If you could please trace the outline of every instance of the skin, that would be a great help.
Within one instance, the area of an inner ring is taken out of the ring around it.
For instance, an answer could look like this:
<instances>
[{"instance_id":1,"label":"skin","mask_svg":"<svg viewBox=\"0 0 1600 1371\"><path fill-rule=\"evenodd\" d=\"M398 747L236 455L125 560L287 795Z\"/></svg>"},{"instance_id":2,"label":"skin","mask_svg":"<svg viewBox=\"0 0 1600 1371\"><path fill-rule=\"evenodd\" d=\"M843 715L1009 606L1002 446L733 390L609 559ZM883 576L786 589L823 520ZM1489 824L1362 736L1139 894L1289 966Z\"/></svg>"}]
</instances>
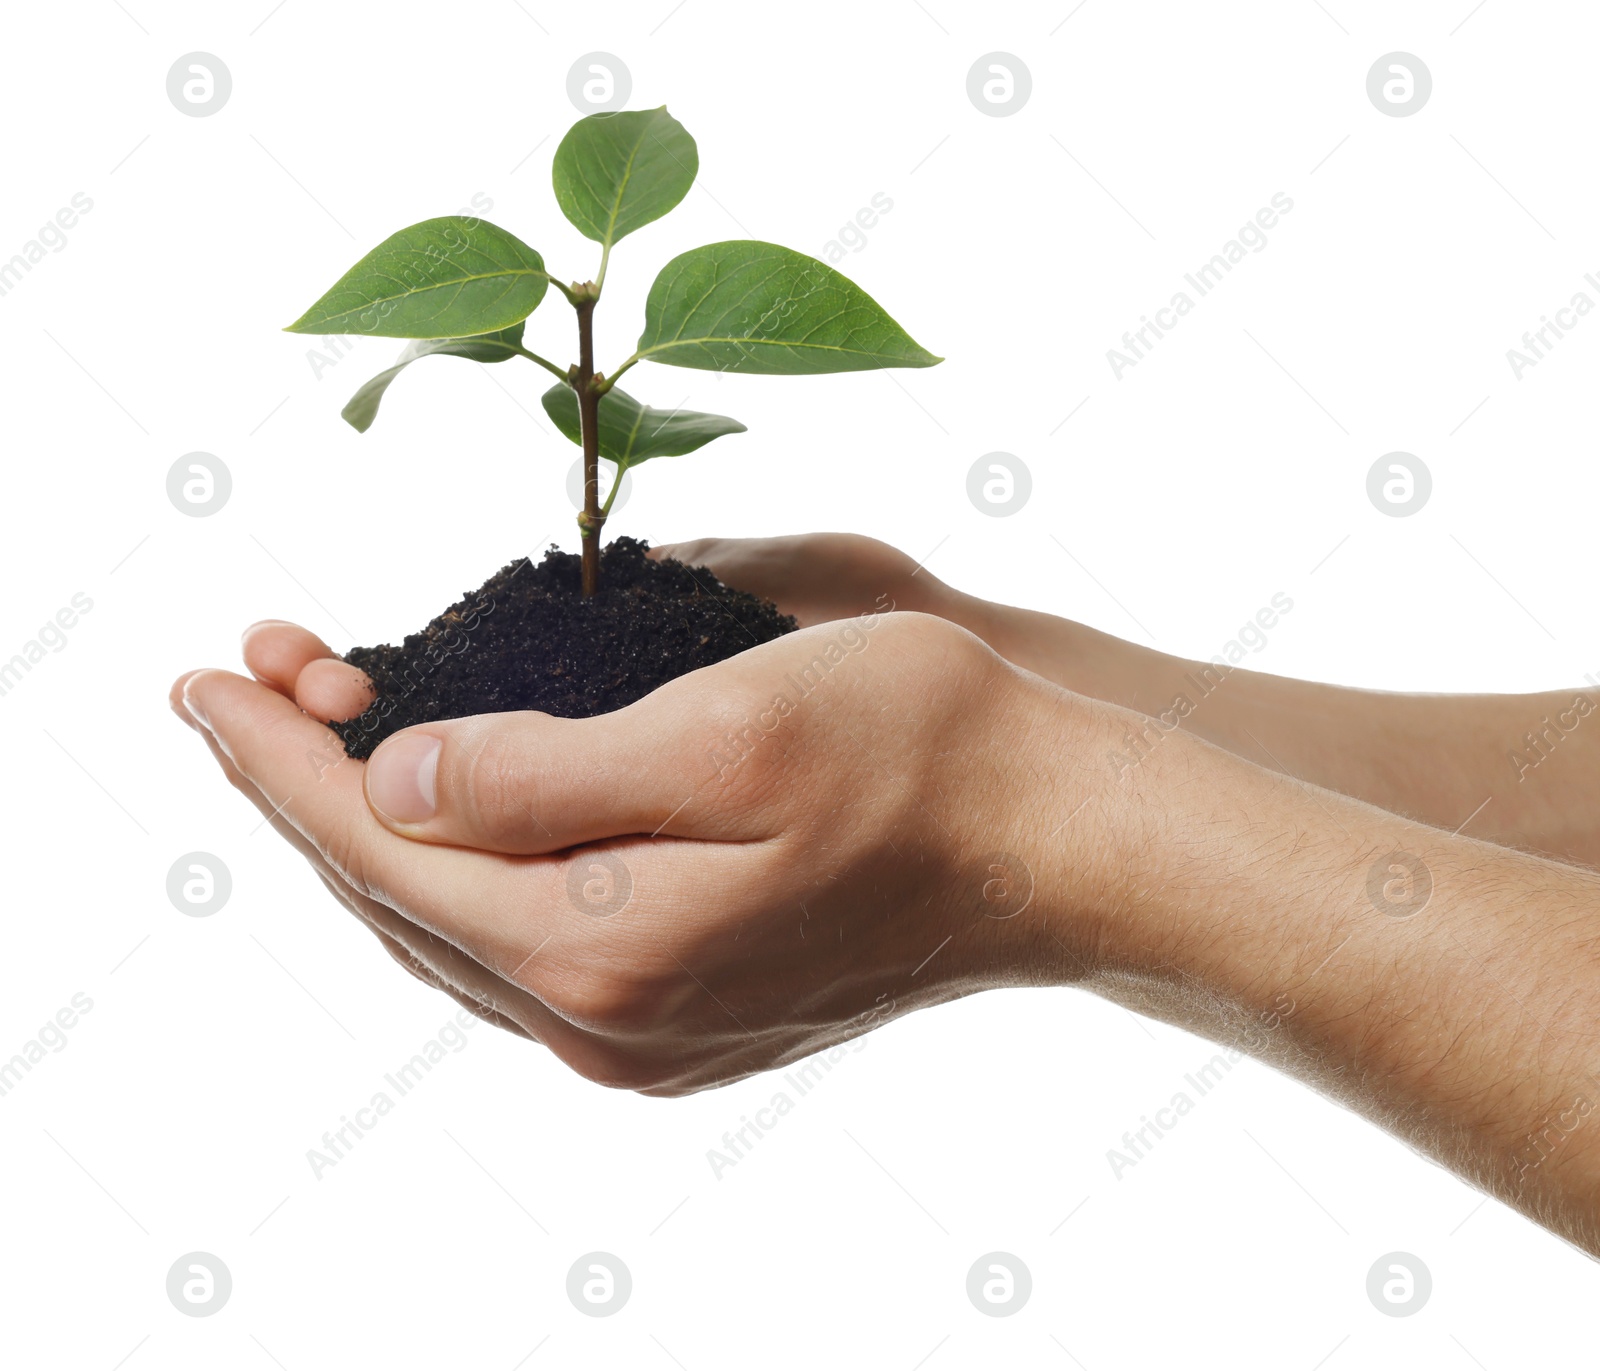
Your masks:
<instances>
[{"instance_id":1,"label":"skin","mask_svg":"<svg viewBox=\"0 0 1600 1371\"><path fill-rule=\"evenodd\" d=\"M1353 689L1268 675L1240 667L1179 726L1259 764L1450 831L1467 825L1479 838L1600 869L1600 728L1562 728L1575 719L1574 698L1583 693L1600 712L1600 691L1567 689L1528 695L1410 694ZM727 583L773 600L805 625L861 613L886 591L899 607L933 614L965 627L1013 663L1080 694L1155 716L1169 710L1177 696L1197 693L1190 683L1207 665L1158 652L1049 614L987 602L948 586L892 546L855 534L816 534L770 539L707 539L656 548L652 553L707 566ZM1545 761L1527 744L1528 734L1544 734ZM1510 758L1513 752L1538 764L1525 770Z\"/></svg>"},{"instance_id":2,"label":"skin","mask_svg":"<svg viewBox=\"0 0 1600 1371\"><path fill-rule=\"evenodd\" d=\"M212 669L179 679L172 700L242 790L407 969L495 1022L541 1042L589 1079L654 1094L679 1095L789 1063L913 1009L992 987L1070 983L1256 1054L1361 1112L1594 1255L1600 1241L1600 877L1591 870L1594 799L1580 774L1590 737L1578 726L1523 783L1502 774L1505 750L1547 710L1542 697L1413 697L1347 691L1236 671L1177 728L1150 730L1191 666L1049 617L973 601L871 539L822 536L660 548L776 601L808 626L593 721L511 713L425 725L388 739L366 766L346 760L318 718L347 718L367 703L366 681L306 630L273 621L248 631L243 653L254 680ZM1452 832L1488 794L1498 810L1487 841ZM1136 767L1107 763L1134 731L1155 739Z\"/></svg>"}]
</instances>

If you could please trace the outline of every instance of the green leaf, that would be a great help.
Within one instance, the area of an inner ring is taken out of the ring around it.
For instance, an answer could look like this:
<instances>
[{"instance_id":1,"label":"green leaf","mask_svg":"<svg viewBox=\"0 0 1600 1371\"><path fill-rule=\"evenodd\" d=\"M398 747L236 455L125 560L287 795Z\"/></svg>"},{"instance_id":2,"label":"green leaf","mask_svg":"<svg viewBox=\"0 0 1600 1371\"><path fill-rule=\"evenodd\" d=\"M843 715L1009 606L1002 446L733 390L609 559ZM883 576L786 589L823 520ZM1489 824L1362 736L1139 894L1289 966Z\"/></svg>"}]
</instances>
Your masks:
<instances>
[{"instance_id":1,"label":"green leaf","mask_svg":"<svg viewBox=\"0 0 1600 1371\"><path fill-rule=\"evenodd\" d=\"M637 347L641 358L682 367L762 374L812 374L894 367L927 367L944 360L919 347L875 301L851 281L822 262L778 245L735 239L690 250L667 263L653 283L646 302L646 324Z\"/></svg>"},{"instance_id":2,"label":"green leaf","mask_svg":"<svg viewBox=\"0 0 1600 1371\"><path fill-rule=\"evenodd\" d=\"M644 404L615 387L601 396L599 403L599 455L617 463L620 471L655 457L684 455L721 436L746 431L746 425L725 416L677 409L664 411ZM577 396L570 386L558 383L542 395L542 403L551 420L570 440L581 445L581 437Z\"/></svg>"},{"instance_id":3,"label":"green leaf","mask_svg":"<svg viewBox=\"0 0 1600 1371\"><path fill-rule=\"evenodd\" d=\"M578 121L565 135L554 156L552 174L554 193L563 213L582 234L608 248L616 241L671 211L685 197L698 171L698 152L692 136L662 107L654 110L598 113Z\"/></svg>"},{"instance_id":4,"label":"green leaf","mask_svg":"<svg viewBox=\"0 0 1600 1371\"><path fill-rule=\"evenodd\" d=\"M540 254L509 233L481 219L447 216L417 223L391 236L356 264L287 331L431 339L480 335L506 328L528 317L542 300L550 280Z\"/></svg>"},{"instance_id":5,"label":"green leaf","mask_svg":"<svg viewBox=\"0 0 1600 1371\"><path fill-rule=\"evenodd\" d=\"M484 363L503 361L520 354L524 328L520 321L509 328L495 333L463 338L419 340L406 345L396 364L367 381L352 397L340 413L358 432L365 432L372 424L386 390L398 374L419 357L434 354L457 356Z\"/></svg>"}]
</instances>

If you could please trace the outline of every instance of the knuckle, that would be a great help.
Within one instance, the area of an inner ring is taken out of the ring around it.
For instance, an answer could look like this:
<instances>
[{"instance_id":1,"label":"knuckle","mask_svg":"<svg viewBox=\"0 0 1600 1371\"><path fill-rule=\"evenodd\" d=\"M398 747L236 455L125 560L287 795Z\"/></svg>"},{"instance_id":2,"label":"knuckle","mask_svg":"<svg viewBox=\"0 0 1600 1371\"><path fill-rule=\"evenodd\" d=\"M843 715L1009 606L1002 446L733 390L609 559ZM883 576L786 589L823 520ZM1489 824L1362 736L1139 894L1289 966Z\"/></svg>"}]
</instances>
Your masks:
<instances>
[{"instance_id":1,"label":"knuckle","mask_svg":"<svg viewBox=\"0 0 1600 1371\"><path fill-rule=\"evenodd\" d=\"M330 872L313 863L317 875L328 892L340 903L352 912L364 918L365 914L354 891L343 881Z\"/></svg>"},{"instance_id":2,"label":"knuckle","mask_svg":"<svg viewBox=\"0 0 1600 1371\"><path fill-rule=\"evenodd\" d=\"M318 850L329 865L358 897L383 903L383 896L369 874L367 856L361 842L350 833L341 831L324 837L310 835Z\"/></svg>"},{"instance_id":3,"label":"knuckle","mask_svg":"<svg viewBox=\"0 0 1600 1371\"><path fill-rule=\"evenodd\" d=\"M693 687L693 710L702 717L713 730L735 727L743 723L754 709L759 709L760 692L745 681L714 670Z\"/></svg>"},{"instance_id":4,"label":"knuckle","mask_svg":"<svg viewBox=\"0 0 1600 1371\"><path fill-rule=\"evenodd\" d=\"M969 682L982 680L992 674L1000 660L991 648L973 633L941 617L924 613L903 611L888 615L873 635L894 654L920 662L932 657L939 661L938 681L945 688L954 680Z\"/></svg>"},{"instance_id":5,"label":"knuckle","mask_svg":"<svg viewBox=\"0 0 1600 1371\"><path fill-rule=\"evenodd\" d=\"M568 1065L586 1079L605 1088L643 1093L651 1093L669 1087L673 1074L664 1064L651 1061L640 1055L610 1045L600 1044L590 1046L580 1054L567 1058Z\"/></svg>"},{"instance_id":6,"label":"knuckle","mask_svg":"<svg viewBox=\"0 0 1600 1371\"><path fill-rule=\"evenodd\" d=\"M451 992L453 997L468 1012L480 1021L533 1041L538 1041L537 1036L521 1023L506 1009L498 1006L495 1002L468 989L459 989Z\"/></svg>"},{"instance_id":7,"label":"knuckle","mask_svg":"<svg viewBox=\"0 0 1600 1371\"><path fill-rule=\"evenodd\" d=\"M668 998L663 988L631 973L606 972L586 969L563 977L559 986L547 993L547 1003L562 1017L587 1032L602 1035L630 1035L648 1033L660 1028L671 1018Z\"/></svg>"},{"instance_id":8,"label":"knuckle","mask_svg":"<svg viewBox=\"0 0 1600 1371\"><path fill-rule=\"evenodd\" d=\"M709 1087L682 1083L678 1081L670 1081L659 1085L637 1088L636 1093L653 1098L677 1099L701 1092Z\"/></svg>"},{"instance_id":9,"label":"knuckle","mask_svg":"<svg viewBox=\"0 0 1600 1371\"><path fill-rule=\"evenodd\" d=\"M437 981L427 966L413 953L403 945L390 939L384 938L383 943L384 950L394 962L418 980L431 985L437 985Z\"/></svg>"},{"instance_id":10,"label":"knuckle","mask_svg":"<svg viewBox=\"0 0 1600 1371\"><path fill-rule=\"evenodd\" d=\"M380 932L379 937L384 949L393 961L417 980L436 989L447 989L445 983L436 969L411 946Z\"/></svg>"}]
</instances>

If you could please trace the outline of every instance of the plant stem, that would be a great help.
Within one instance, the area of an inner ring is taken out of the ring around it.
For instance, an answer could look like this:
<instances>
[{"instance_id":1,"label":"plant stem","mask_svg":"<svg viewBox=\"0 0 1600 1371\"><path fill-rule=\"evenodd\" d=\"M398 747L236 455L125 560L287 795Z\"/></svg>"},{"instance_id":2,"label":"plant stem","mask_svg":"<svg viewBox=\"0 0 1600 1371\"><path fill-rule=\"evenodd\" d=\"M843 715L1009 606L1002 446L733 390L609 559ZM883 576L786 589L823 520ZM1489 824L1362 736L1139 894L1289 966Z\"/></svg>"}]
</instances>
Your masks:
<instances>
[{"instance_id":1,"label":"plant stem","mask_svg":"<svg viewBox=\"0 0 1600 1371\"><path fill-rule=\"evenodd\" d=\"M595 282L595 291L597 299L603 289L611 245L608 241L603 248L599 270Z\"/></svg>"},{"instance_id":2,"label":"plant stem","mask_svg":"<svg viewBox=\"0 0 1600 1371\"><path fill-rule=\"evenodd\" d=\"M543 357L524 348L517 348L517 355L525 357L545 368L563 382L568 382L568 372Z\"/></svg>"},{"instance_id":3,"label":"plant stem","mask_svg":"<svg viewBox=\"0 0 1600 1371\"><path fill-rule=\"evenodd\" d=\"M589 295L575 300L579 334L579 360L568 378L577 394L583 455L584 483L584 507L578 518L582 542L582 593L585 597L595 595L599 585L600 535L606 516L599 503L598 474L599 447L598 424L599 391L596 385L593 363L593 313L596 299Z\"/></svg>"}]
</instances>

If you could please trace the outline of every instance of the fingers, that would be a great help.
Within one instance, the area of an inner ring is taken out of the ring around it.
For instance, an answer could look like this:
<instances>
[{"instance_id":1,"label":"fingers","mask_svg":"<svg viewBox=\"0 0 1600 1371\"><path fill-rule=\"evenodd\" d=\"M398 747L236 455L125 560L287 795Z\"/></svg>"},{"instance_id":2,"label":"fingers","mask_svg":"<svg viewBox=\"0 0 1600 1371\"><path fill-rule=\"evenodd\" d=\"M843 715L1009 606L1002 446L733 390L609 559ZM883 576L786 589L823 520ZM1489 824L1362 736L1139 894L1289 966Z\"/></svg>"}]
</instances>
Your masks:
<instances>
[{"instance_id":1,"label":"fingers","mask_svg":"<svg viewBox=\"0 0 1600 1371\"><path fill-rule=\"evenodd\" d=\"M293 702L261 685L224 671L206 670L188 676L183 688L184 706L214 737L227 761L258 790L270 808L313 844L332 869L361 895L405 912L412 922L442 937L497 974L524 959L528 908L552 907L560 896L559 872L519 867L488 854L410 844L387 831L371 814L362 791L363 766L346 758L334 735L301 712Z\"/></svg>"},{"instance_id":2,"label":"fingers","mask_svg":"<svg viewBox=\"0 0 1600 1371\"><path fill-rule=\"evenodd\" d=\"M532 712L500 713L418 726L393 735L379 746L366 766L366 797L379 821L408 838L502 853L541 854L612 836L667 833L690 836L719 836L695 829L692 815L673 827L698 787L715 775L703 747L716 726L708 721L690 735L653 696L623 710L594 719L563 719Z\"/></svg>"},{"instance_id":3,"label":"fingers","mask_svg":"<svg viewBox=\"0 0 1600 1371\"><path fill-rule=\"evenodd\" d=\"M204 736L205 731L190 713L184 701L183 694L188 681L199 672L189 671L180 675L169 689L169 705L177 717L187 726Z\"/></svg>"},{"instance_id":4,"label":"fingers","mask_svg":"<svg viewBox=\"0 0 1600 1371\"><path fill-rule=\"evenodd\" d=\"M190 674L175 689L178 709L192 719L232 781L307 855L333 891L373 928L395 959L466 1006L541 1041L583 1076L617 1086L664 1088L684 1074L682 1045L674 1035L658 1041L657 1027L681 1000L705 990L655 930L667 928L730 898L739 883L723 865L746 856L744 845L674 843L664 847L642 838L569 857L511 857L406 841L381 827L365 805L359 764L327 764L326 731L270 687L213 669ZM626 907L635 917L614 919Z\"/></svg>"},{"instance_id":5,"label":"fingers","mask_svg":"<svg viewBox=\"0 0 1600 1371\"><path fill-rule=\"evenodd\" d=\"M320 638L306 629L285 621L265 620L248 627L242 639L244 662L258 681L296 700L302 709L323 722L347 720L361 714L373 700L373 687L364 673L340 660Z\"/></svg>"},{"instance_id":6,"label":"fingers","mask_svg":"<svg viewBox=\"0 0 1600 1371\"><path fill-rule=\"evenodd\" d=\"M712 565L712 559L720 552L725 550L730 540L715 538L703 538L681 542L658 544L649 549L645 555L656 560L672 560L693 565Z\"/></svg>"},{"instance_id":7,"label":"fingers","mask_svg":"<svg viewBox=\"0 0 1600 1371\"><path fill-rule=\"evenodd\" d=\"M408 946L373 927L373 932L393 960L418 981L447 995L476 1017L531 1041L539 1041L524 1026L493 1007L491 1003L447 980L428 962L414 953Z\"/></svg>"},{"instance_id":8,"label":"fingers","mask_svg":"<svg viewBox=\"0 0 1600 1371\"><path fill-rule=\"evenodd\" d=\"M258 680L285 695L293 695L298 676L309 662L322 658L334 658L334 653L321 639L308 630L286 621L263 620L247 628L242 637L242 648L245 665Z\"/></svg>"},{"instance_id":9,"label":"fingers","mask_svg":"<svg viewBox=\"0 0 1600 1371\"><path fill-rule=\"evenodd\" d=\"M288 842L303 854L331 894L361 919L392 958L415 979L447 995L476 1016L510 1032L554 1048L564 1060L582 1061L595 1056L598 1048L592 1036L559 1015L528 991L493 973L447 941L411 923L395 911L354 891L331 867L310 840L289 824L265 797L232 763L211 733L196 722L180 696L184 685L196 672L182 676L173 688L173 707L178 716L203 737L230 783L251 801Z\"/></svg>"},{"instance_id":10,"label":"fingers","mask_svg":"<svg viewBox=\"0 0 1600 1371\"><path fill-rule=\"evenodd\" d=\"M914 609L929 607L944 587L905 554L880 541L856 534L816 533L765 538L734 539L708 538L665 545L651 550L651 556L705 567L726 585L770 600L805 627L896 607Z\"/></svg>"},{"instance_id":11,"label":"fingers","mask_svg":"<svg viewBox=\"0 0 1600 1371\"><path fill-rule=\"evenodd\" d=\"M255 784L243 775L223 751L216 738L193 719L180 696L183 688L196 671L182 676L173 688L174 710L203 737L229 782L249 799L285 840L303 855L332 895L366 924L393 958L418 979L447 993L485 1019L537 1040L540 1025L555 1025L558 1035L568 1028L530 993L501 979L447 940L414 924L393 909L357 892L334 870L312 841L286 820Z\"/></svg>"},{"instance_id":12,"label":"fingers","mask_svg":"<svg viewBox=\"0 0 1600 1371\"><path fill-rule=\"evenodd\" d=\"M324 722L343 721L357 717L372 703L375 693L371 682L364 672L336 658L324 657L307 662L298 675L292 692L300 707L313 717Z\"/></svg>"}]
</instances>

